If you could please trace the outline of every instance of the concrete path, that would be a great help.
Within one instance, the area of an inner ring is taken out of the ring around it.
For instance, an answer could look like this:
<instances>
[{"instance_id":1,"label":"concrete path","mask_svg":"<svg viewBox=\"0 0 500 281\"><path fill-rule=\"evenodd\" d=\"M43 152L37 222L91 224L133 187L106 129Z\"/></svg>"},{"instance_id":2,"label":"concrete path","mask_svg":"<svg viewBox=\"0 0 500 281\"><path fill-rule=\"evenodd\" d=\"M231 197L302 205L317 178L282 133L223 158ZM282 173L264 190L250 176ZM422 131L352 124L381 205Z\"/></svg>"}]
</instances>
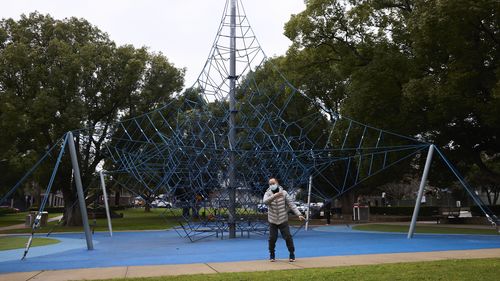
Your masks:
<instances>
[{"instance_id":1,"label":"concrete path","mask_svg":"<svg viewBox=\"0 0 500 281\"><path fill-rule=\"evenodd\" d=\"M12 225L4 227L0 227L0 231L10 230L15 229L22 229L26 228L28 233L29 232L31 231L31 228L27 228L25 224L23 223L24 224L20 224ZM48 222L57 221L63 216L61 215L56 217L50 218L49 217Z\"/></svg>"},{"instance_id":2,"label":"concrete path","mask_svg":"<svg viewBox=\"0 0 500 281\"><path fill-rule=\"evenodd\" d=\"M239 262L209 263L205 263L170 265L142 266L129 266L64 270L36 271L30 272L12 273L0 275L0 281L44 281L89 280L119 278L148 277L168 276L198 274L213 274L227 272L240 272L263 271L297 269L310 268L331 267L393 263L408 262L431 261L454 259L500 258L500 248L494 249L447 251L384 254L362 255L338 256L307 258L298 259L295 263L290 263L285 260L279 260L273 263L266 260L247 261Z\"/></svg>"},{"instance_id":3,"label":"concrete path","mask_svg":"<svg viewBox=\"0 0 500 281\"><path fill-rule=\"evenodd\" d=\"M475 229L489 229L494 230L495 228L490 225L484 224L480 224L476 225L472 224L437 224L436 221L421 221L417 222L417 227L420 226L430 226L434 227L453 228ZM408 226L409 228L410 223L411 222L369 222L371 223L357 224L358 225L397 225Z\"/></svg>"}]
</instances>

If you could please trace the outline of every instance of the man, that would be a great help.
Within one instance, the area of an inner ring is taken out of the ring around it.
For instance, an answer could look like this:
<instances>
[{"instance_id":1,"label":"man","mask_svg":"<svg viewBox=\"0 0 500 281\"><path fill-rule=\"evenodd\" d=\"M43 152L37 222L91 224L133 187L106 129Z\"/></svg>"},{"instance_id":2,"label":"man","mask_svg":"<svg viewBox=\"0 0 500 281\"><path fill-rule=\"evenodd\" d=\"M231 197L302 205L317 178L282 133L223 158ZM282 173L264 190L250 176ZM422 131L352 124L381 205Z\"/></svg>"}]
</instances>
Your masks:
<instances>
[{"instance_id":1,"label":"man","mask_svg":"<svg viewBox=\"0 0 500 281\"><path fill-rule=\"evenodd\" d=\"M283 238L285 239L287 247L289 251L289 262L295 262L295 250L292 235L291 235L288 223L288 213L287 206L292 210L294 214L298 216L300 220L304 220L304 218L293 202L287 192L280 186L275 178L271 178L269 181L269 187L264 195L263 201L268 207L268 218L270 234L269 235L269 243L270 261L275 262L275 248L278 232L279 229Z\"/></svg>"},{"instance_id":2,"label":"man","mask_svg":"<svg viewBox=\"0 0 500 281\"><path fill-rule=\"evenodd\" d=\"M324 214L326 218L326 225L330 225L331 221L331 216L332 200L330 198L326 198L328 199L325 199L323 207L324 210Z\"/></svg>"}]
</instances>

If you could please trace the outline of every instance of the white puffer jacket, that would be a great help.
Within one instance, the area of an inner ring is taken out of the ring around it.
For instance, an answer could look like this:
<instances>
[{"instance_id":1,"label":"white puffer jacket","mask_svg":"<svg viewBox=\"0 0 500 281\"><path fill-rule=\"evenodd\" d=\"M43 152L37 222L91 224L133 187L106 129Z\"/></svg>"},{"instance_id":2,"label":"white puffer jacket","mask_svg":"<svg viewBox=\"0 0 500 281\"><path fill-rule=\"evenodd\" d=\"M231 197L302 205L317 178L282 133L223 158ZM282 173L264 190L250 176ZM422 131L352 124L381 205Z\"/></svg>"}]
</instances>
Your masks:
<instances>
[{"instance_id":1,"label":"white puffer jacket","mask_svg":"<svg viewBox=\"0 0 500 281\"><path fill-rule=\"evenodd\" d=\"M288 221L288 210L291 209L295 215L300 216L302 215L295 205L291 200L291 198L285 190L279 185L279 192L282 192L284 196L276 197L278 193L274 194L269 187L264 195L263 201L268 207L268 219L269 223L276 224L281 224Z\"/></svg>"}]
</instances>

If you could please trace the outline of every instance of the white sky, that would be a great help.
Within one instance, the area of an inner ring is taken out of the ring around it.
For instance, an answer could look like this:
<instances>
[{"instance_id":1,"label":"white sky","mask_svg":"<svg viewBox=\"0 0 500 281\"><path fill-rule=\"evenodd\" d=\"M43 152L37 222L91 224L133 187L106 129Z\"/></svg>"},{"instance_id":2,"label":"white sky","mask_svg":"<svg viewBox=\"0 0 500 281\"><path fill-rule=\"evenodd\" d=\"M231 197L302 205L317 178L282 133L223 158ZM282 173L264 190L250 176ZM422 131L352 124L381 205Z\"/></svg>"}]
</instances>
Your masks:
<instances>
[{"instance_id":1,"label":"white sky","mask_svg":"<svg viewBox=\"0 0 500 281\"><path fill-rule=\"evenodd\" d=\"M177 67L187 67L185 86L191 86L201 70L207 58L222 16L225 0L0 0L0 18L10 18L19 19L20 15L36 11L43 13L48 13L56 19L61 19L72 16L84 18L104 31L119 45L126 44L132 44L137 47L147 46L152 51L164 53ZM292 14L296 14L305 9L304 0L242 0L250 22L266 54L271 56L284 54L291 42L283 34L283 27Z\"/></svg>"}]
</instances>

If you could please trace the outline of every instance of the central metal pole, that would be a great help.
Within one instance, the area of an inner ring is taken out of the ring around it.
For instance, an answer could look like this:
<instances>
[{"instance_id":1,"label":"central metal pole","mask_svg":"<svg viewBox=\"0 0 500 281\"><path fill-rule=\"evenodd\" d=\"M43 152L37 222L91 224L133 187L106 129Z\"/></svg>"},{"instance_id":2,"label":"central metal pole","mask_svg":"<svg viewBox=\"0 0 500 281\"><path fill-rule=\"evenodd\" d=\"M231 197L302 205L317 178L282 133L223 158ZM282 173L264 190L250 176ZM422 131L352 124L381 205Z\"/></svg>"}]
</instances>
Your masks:
<instances>
[{"instance_id":1,"label":"central metal pole","mask_svg":"<svg viewBox=\"0 0 500 281\"><path fill-rule=\"evenodd\" d=\"M236 180L235 176L236 164L236 153L235 149L236 141L236 113L237 115L235 93L236 87L236 11L236 0L231 0L230 35L230 72L229 80L230 84L229 95L229 108L230 112L229 121L229 144L230 148L229 165L229 187L228 185L229 193L229 238L236 238L236 224L235 226L236 212L235 206L236 200L235 196Z\"/></svg>"},{"instance_id":2,"label":"central metal pole","mask_svg":"<svg viewBox=\"0 0 500 281\"><path fill-rule=\"evenodd\" d=\"M83 226L86 238L87 246L88 250L93 250L93 245L92 236L89 225L88 220L88 216L87 211L83 189L78 162L77 155L75 147L73 133L68 131L68 145L70 153L73 170L73 173L76 186L79 204L81 214L82 218Z\"/></svg>"},{"instance_id":3,"label":"central metal pole","mask_svg":"<svg viewBox=\"0 0 500 281\"><path fill-rule=\"evenodd\" d=\"M420 185L414 210L407 238L410 239L413 237L417 220L418 215L424 190L427 180L432 160L434 149L434 145L430 145L422 177Z\"/></svg>"}]
</instances>

